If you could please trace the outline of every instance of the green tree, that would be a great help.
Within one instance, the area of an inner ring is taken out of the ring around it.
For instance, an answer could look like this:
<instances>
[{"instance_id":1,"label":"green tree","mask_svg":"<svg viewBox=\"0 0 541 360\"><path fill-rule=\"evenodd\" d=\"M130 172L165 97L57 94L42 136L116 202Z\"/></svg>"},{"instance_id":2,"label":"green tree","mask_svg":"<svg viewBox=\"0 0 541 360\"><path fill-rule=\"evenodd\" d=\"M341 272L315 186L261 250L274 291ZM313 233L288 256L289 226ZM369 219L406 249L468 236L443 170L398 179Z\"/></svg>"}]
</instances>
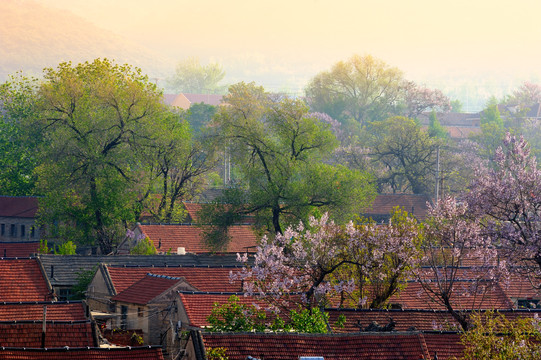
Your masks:
<instances>
[{"instance_id":1,"label":"green tree","mask_svg":"<svg viewBox=\"0 0 541 360\"><path fill-rule=\"evenodd\" d=\"M471 316L472 327L463 334L461 340L465 347L462 359L467 360L498 360L517 359L532 360L541 358L541 336L539 319L526 317L512 320L506 319L503 315L492 312L478 313Z\"/></svg>"},{"instance_id":2,"label":"green tree","mask_svg":"<svg viewBox=\"0 0 541 360\"><path fill-rule=\"evenodd\" d=\"M218 94L224 92L226 87L220 84L220 83L226 75L221 65L217 63L210 63L205 66L201 64L198 58L191 57L182 61L177 65L175 73L167 82L169 88L174 91L187 93L204 94Z\"/></svg>"},{"instance_id":3,"label":"green tree","mask_svg":"<svg viewBox=\"0 0 541 360\"><path fill-rule=\"evenodd\" d=\"M329 315L318 308L307 309L303 308L289 310L286 321L280 317L279 313L275 311L271 312L272 321L267 318L267 311L254 305L249 305L241 303L239 297L235 295L231 295L226 304L215 303L211 312L207 319L210 325L209 330L215 332L248 332L253 331L262 332L266 330L307 333L327 333L329 329Z\"/></svg>"},{"instance_id":4,"label":"green tree","mask_svg":"<svg viewBox=\"0 0 541 360\"><path fill-rule=\"evenodd\" d=\"M448 138L448 134L444 127L440 124L439 120L438 120L436 112L433 110L430 114L429 119L429 123L428 132L430 137L433 137L441 139L446 139Z\"/></svg>"},{"instance_id":5,"label":"green tree","mask_svg":"<svg viewBox=\"0 0 541 360\"><path fill-rule=\"evenodd\" d=\"M218 107L202 103L197 104L192 104L189 109L187 115L187 119L195 134L199 134L208 124L210 124L213 117L217 111L217 108Z\"/></svg>"},{"instance_id":6,"label":"green tree","mask_svg":"<svg viewBox=\"0 0 541 360\"><path fill-rule=\"evenodd\" d=\"M264 322L266 318L266 314L264 310L259 310L253 305L249 305L241 303L239 297L235 295L231 295L226 303L222 305L215 303L211 312L211 314L206 318L210 325L209 331L224 332L247 332L255 330L260 332L265 330L265 326Z\"/></svg>"},{"instance_id":7,"label":"green tree","mask_svg":"<svg viewBox=\"0 0 541 360\"><path fill-rule=\"evenodd\" d=\"M501 115L497 104L490 104L483 112L482 111L480 116L481 120L481 125L488 124L493 124L497 126L498 127L503 128L503 120L501 117Z\"/></svg>"},{"instance_id":8,"label":"green tree","mask_svg":"<svg viewBox=\"0 0 541 360\"><path fill-rule=\"evenodd\" d=\"M338 142L326 123L309 115L307 106L302 101L268 94L264 89L253 84L240 83L230 87L229 94L224 97L227 106L221 107L213 122L214 138L221 146L226 145L240 176L235 180L238 187L246 193L243 213L255 215L267 220L267 226L275 232L282 233L283 226L293 220L304 219L317 208L331 212L336 219L339 215L350 214L372 199L374 195L374 188L369 184L371 177L365 172L350 170L345 167L324 162L329 157Z\"/></svg>"},{"instance_id":9,"label":"green tree","mask_svg":"<svg viewBox=\"0 0 541 360\"><path fill-rule=\"evenodd\" d=\"M32 125L43 134L44 140L41 149L41 164L38 169L39 189L43 195L40 216L42 222L49 223L59 221L59 231L66 239L96 243L103 253L110 253L114 245L125 234L125 223L134 220L134 205L139 196L138 187L145 169L140 157L142 148L153 146L155 129L161 124L157 121L164 113L165 109L161 102L162 95L152 83L138 70L126 65L117 65L105 59L73 66L69 63L62 63L55 69L49 68L44 70L44 79L37 92L40 103L39 116Z\"/></svg>"},{"instance_id":10,"label":"green tree","mask_svg":"<svg viewBox=\"0 0 541 360\"><path fill-rule=\"evenodd\" d=\"M179 222L183 220L186 214L181 205L181 201L190 199L204 184L204 175L214 167L212 148L205 146L191 135L191 130L187 121L183 117L187 114L170 112L162 115L160 119L160 125L154 128L152 145L141 149L142 154L146 165L148 178L146 183L149 184L145 195L142 199L142 207L152 214L157 221L164 222Z\"/></svg>"},{"instance_id":11,"label":"green tree","mask_svg":"<svg viewBox=\"0 0 541 360\"><path fill-rule=\"evenodd\" d=\"M389 66L382 61L371 56L364 56L354 55L349 60L336 63L330 70L319 73L309 83L306 89L306 95L309 104L313 111L324 112L334 118L342 121L348 118L353 118L362 125L369 121L382 120L394 113L395 106L400 97L403 80L403 73L399 69Z\"/></svg>"},{"instance_id":12,"label":"green tree","mask_svg":"<svg viewBox=\"0 0 541 360\"><path fill-rule=\"evenodd\" d=\"M24 195L35 195L35 186L36 178L34 170L38 163L37 153L36 149L42 138L41 134L32 128L25 128L28 120L34 118L37 110L37 101L35 95L38 82L34 79L28 79L21 76L12 76L8 82L0 85L0 169L0 194L5 195L19 196Z\"/></svg>"},{"instance_id":13,"label":"green tree","mask_svg":"<svg viewBox=\"0 0 541 360\"><path fill-rule=\"evenodd\" d=\"M463 111L463 106L462 102L458 99L454 99L456 100L451 100L450 104L452 112L459 113Z\"/></svg>"},{"instance_id":14,"label":"green tree","mask_svg":"<svg viewBox=\"0 0 541 360\"><path fill-rule=\"evenodd\" d=\"M140 241L130 250L130 254L133 255L153 255L157 254L157 250L154 245L152 241L147 237L146 237Z\"/></svg>"},{"instance_id":15,"label":"green tree","mask_svg":"<svg viewBox=\"0 0 541 360\"><path fill-rule=\"evenodd\" d=\"M389 187L395 192L410 192L417 194L432 192L434 181L437 148L441 144L438 140L429 136L414 120L403 117L393 117L386 120L372 123L370 128L371 134L369 141L370 156L375 165L380 167L378 178L380 188Z\"/></svg>"}]
</instances>

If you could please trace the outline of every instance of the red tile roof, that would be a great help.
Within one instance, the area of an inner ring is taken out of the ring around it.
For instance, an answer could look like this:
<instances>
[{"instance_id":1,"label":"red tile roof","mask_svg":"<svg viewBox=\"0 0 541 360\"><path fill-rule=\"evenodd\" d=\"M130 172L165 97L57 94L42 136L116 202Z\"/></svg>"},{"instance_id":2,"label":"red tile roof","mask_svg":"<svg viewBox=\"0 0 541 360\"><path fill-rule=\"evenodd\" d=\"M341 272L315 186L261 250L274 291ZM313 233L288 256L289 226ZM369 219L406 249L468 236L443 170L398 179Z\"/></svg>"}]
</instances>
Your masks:
<instances>
[{"instance_id":1,"label":"red tile roof","mask_svg":"<svg viewBox=\"0 0 541 360\"><path fill-rule=\"evenodd\" d=\"M152 240L158 252L163 253L171 252L176 253L179 247L184 247L186 252L193 253L207 253L212 252L204 243L202 229L197 226L188 224L180 224L174 225L138 225L141 231ZM225 251L224 252L230 253L245 252L249 251L254 252L257 244L257 238L250 225L234 225L229 228L229 235L231 239Z\"/></svg>"},{"instance_id":2,"label":"red tile roof","mask_svg":"<svg viewBox=\"0 0 541 360\"><path fill-rule=\"evenodd\" d=\"M458 333L437 333L435 332L431 333L422 333L429 351L429 353L434 359L437 353L438 360L455 359L459 359L463 355L464 347L461 343L460 339L461 335Z\"/></svg>"},{"instance_id":3,"label":"red tile roof","mask_svg":"<svg viewBox=\"0 0 541 360\"><path fill-rule=\"evenodd\" d=\"M71 360L75 359L80 360L163 360L163 354L160 347L112 348L88 348L84 348L26 349L0 348L0 360Z\"/></svg>"},{"instance_id":4,"label":"red tile roof","mask_svg":"<svg viewBox=\"0 0 541 360\"><path fill-rule=\"evenodd\" d=\"M206 348L224 347L230 360L244 360L249 356L260 359L287 360L298 360L300 356L320 356L327 360L356 360L360 359L375 360L410 360L429 359L428 349L421 333L379 333L343 334L275 334L253 333L248 334L220 333L203 333L202 338Z\"/></svg>"},{"instance_id":5,"label":"red tile roof","mask_svg":"<svg viewBox=\"0 0 541 360\"><path fill-rule=\"evenodd\" d=\"M192 286L200 291L204 291L233 292L241 290L241 281L231 283L229 279L229 275L231 271L240 270L239 268L225 267L124 267L108 266L107 269L113 285L117 294L123 291L144 277L148 273L177 277L182 277Z\"/></svg>"},{"instance_id":6,"label":"red tile roof","mask_svg":"<svg viewBox=\"0 0 541 360\"><path fill-rule=\"evenodd\" d=\"M210 105L217 106L221 104L223 96L222 95L210 94L198 94L182 93L189 101L191 104L202 103Z\"/></svg>"},{"instance_id":7,"label":"red tile roof","mask_svg":"<svg viewBox=\"0 0 541 360\"><path fill-rule=\"evenodd\" d=\"M324 310L329 316L329 321L335 333L349 333L365 331L368 326L374 322L381 327L388 325L392 320L395 324L394 331L456 331L460 330L460 326L448 311L443 310L393 309L341 309L334 308ZM512 309L510 310L501 310L497 313L504 315L507 319L512 320L518 318L532 318L537 316L541 316L541 309ZM340 315L344 315L346 320L343 327L339 327L335 325ZM467 311L467 315L473 312Z\"/></svg>"},{"instance_id":8,"label":"red tile roof","mask_svg":"<svg viewBox=\"0 0 541 360\"><path fill-rule=\"evenodd\" d=\"M141 279L115 296L110 300L144 305L149 303L150 301L174 286L184 279L183 278L164 276L166 275L157 275L148 273Z\"/></svg>"},{"instance_id":9,"label":"red tile roof","mask_svg":"<svg viewBox=\"0 0 541 360\"><path fill-rule=\"evenodd\" d=\"M412 194L378 194L370 207L362 212L365 216L384 215L389 215L395 206L399 206L409 213L415 216L417 219L422 220L426 219L427 213L429 209L427 203L430 203L430 197L426 195Z\"/></svg>"},{"instance_id":10,"label":"red tile roof","mask_svg":"<svg viewBox=\"0 0 541 360\"><path fill-rule=\"evenodd\" d=\"M199 219L198 214L202 207L202 204L198 203L182 202L185 207L192 223L197 223Z\"/></svg>"},{"instance_id":11,"label":"red tile roof","mask_svg":"<svg viewBox=\"0 0 541 360\"><path fill-rule=\"evenodd\" d=\"M38 252L39 245L39 241L32 242L0 242L0 257L11 257L9 258L18 257L30 257Z\"/></svg>"},{"instance_id":12,"label":"red tile roof","mask_svg":"<svg viewBox=\"0 0 541 360\"><path fill-rule=\"evenodd\" d=\"M541 294L539 290L536 290L534 286L528 276L512 273L509 278L509 281L503 284L502 285L502 290L506 293L508 297L518 299L541 299Z\"/></svg>"},{"instance_id":13,"label":"red tile roof","mask_svg":"<svg viewBox=\"0 0 541 360\"><path fill-rule=\"evenodd\" d=\"M88 321L83 322L46 322L45 348L57 348L66 346L73 347L77 347L96 346L92 332L92 324ZM0 322L0 345L4 347L19 347L42 348L42 321L18 322Z\"/></svg>"},{"instance_id":14,"label":"red tile roof","mask_svg":"<svg viewBox=\"0 0 541 360\"><path fill-rule=\"evenodd\" d=\"M0 217L13 217L30 218L34 218L38 209L38 197L22 197L0 196Z\"/></svg>"},{"instance_id":15,"label":"red tile roof","mask_svg":"<svg viewBox=\"0 0 541 360\"><path fill-rule=\"evenodd\" d=\"M37 259L0 259L0 301L12 302L19 301L46 301L53 300L52 293L38 263Z\"/></svg>"},{"instance_id":16,"label":"red tile roof","mask_svg":"<svg viewBox=\"0 0 541 360\"><path fill-rule=\"evenodd\" d=\"M254 305L262 309L269 309L269 304L263 300L252 296L244 296L244 293L221 293L197 292L179 291L179 295L183 306L189 319L189 325L197 327L205 327L210 325L206 319L210 315L215 303L220 305L225 304L232 295L236 295L239 299L239 304Z\"/></svg>"},{"instance_id":17,"label":"red tile roof","mask_svg":"<svg viewBox=\"0 0 541 360\"><path fill-rule=\"evenodd\" d=\"M462 293L462 295L456 295L451 297L451 301L455 309L460 310L502 309L513 309L513 304L510 299L506 296L499 284L490 287L484 294L472 295L465 291L462 291L462 287L467 288L471 286L473 282L463 281L455 281L454 294ZM417 309L446 310L443 304L436 302L429 298L422 285L416 282L409 282L404 290L390 298L389 303L399 304L405 309ZM433 282L431 286L437 286Z\"/></svg>"},{"instance_id":18,"label":"red tile roof","mask_svg":"<svg viewBox=\"0 0 541 360\"><path fill-rule=\"evenodd\" d=\"M334 332L341 333L350 333L364 331L370 325L375 322L378 326L382 327L391 323L391 318L394 323L394 330L399 331L410 331L414 330L421 331L446 330L455 330L459 329L458 324L447 311L417 310L399 310L391 309L387 310L373 309L324 309L329 315L329 322L332 326ZM340 315L344 315L346 320L344 327L338 327L334 325L337 321Z\"/></svg>"},{"instance_id":19,"label":"red tile roof","mask_svg":"<svg viewBox=\"0 0 541 360\"><path fill-rule=\"evenodd\" d=\"M87 320L84 307L82 302L34 302L30 303L26 302L22 302L18 303L0 303L0 321L39 320L43 320L43 308L46 307L46 321L83 321Z\"/></svg>"}]
</instances>

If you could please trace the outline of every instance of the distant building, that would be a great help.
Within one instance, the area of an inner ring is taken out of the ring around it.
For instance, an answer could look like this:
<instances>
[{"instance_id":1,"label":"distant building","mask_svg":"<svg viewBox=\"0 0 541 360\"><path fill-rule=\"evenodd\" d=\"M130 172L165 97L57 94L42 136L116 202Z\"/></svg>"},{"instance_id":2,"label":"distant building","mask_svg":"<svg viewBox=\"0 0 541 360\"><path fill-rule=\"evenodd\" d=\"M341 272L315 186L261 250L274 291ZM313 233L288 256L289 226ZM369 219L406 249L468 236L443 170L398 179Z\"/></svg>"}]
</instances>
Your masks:
<instances>
[{"instance_id":1,"label":"distant building","mask_svg":"<svg viewBox=\"0 0 541 360\"><path fill-rule=\"evenodd\" d=\"M201 103L214 106L219 106L222 102L222 95L208 94L195 94L181 93L179 94L165 94L163 100L167 105L184 109L189 109L192 104L196 104Z\"/></svg>"},{"instance_id":2,"label":"distant building","mask_svg":"<svg viewBox=\"0 0 541 360\"><path fill-rule=\"evenodd\" d=\"M0 241L7 242L26 241L30 241L34 242L40 239L40 233L35 222L38 209L38 197L26 197L0 196Z\"/></svg>"}]
</instances>

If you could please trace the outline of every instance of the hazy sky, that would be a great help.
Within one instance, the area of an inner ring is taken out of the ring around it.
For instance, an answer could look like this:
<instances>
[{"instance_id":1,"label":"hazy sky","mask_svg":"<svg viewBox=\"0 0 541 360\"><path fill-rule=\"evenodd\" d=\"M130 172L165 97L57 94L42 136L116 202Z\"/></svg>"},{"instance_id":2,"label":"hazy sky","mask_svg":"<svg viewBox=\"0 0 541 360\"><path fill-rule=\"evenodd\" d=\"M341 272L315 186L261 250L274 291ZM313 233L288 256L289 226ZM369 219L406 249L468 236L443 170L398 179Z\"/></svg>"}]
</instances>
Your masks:
<instances>
[{"instance_id":1,"label":"hazy sky","mask_svg":"<svg viewBox=\"0 0 541 360\"><path fill-rule=\"evenodd\" d=\"M496 0L318 0L189 0L38 0L44 4L72 11L97 25L179 60L188 56L197 56L204 60L211 58L222 62L232 58L261 63L261 71L272 71L313 73L328 69L335 61L347 58L353 54L370 54L404 70L410 79L424 79L442 73L473 74L485 72L497 75L528 76L541 73L538 63L541 56L541 27L539 20L541 0L500 1Z\"/></svg>"}]
</instances>

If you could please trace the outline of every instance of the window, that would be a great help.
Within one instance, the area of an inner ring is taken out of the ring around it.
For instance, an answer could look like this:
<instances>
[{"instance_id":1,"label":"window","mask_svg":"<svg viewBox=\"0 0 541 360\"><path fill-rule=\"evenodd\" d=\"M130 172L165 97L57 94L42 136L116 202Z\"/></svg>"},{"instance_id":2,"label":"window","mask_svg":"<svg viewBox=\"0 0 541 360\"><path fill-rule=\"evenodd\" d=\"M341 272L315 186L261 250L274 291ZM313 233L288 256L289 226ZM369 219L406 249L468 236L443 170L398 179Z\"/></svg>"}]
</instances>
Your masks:
<instances>
[{"instance_id":1,"label":"window","mask_svg":"<svg viewBox=\"0 0 541 360\"><path fill-rule=\"evenodd\" d=\"M138 317L143 317L144 312L143 309L144 308L138 307Z\"/></svg>"},{"instance_id":2,"label":"window","mask_svg":"<svg viewBox=\"0 0 541 360\"><path fill-rule=\"evenodd\" d=\"M59 289L59 300L61 301L65 301L70 300L72 295L71 290L72 289L66 288L63 288Z\"/></svg>"},{"instance_id":3,"label":"window","mask_svg":"<svg viewBox=\"0 0 541 360\"><path fill-rule=\"evenodd\" d=\"M20 237L23 238L25 237L25 232L26 228L25 230L25 225L21 225L21 230Z\"/></svg>"},{"instance_id":4,"label":"window","mask_svg":"<svg viewBox=\"0 0 541 360\"><path fill-rule=\"evenodd\" d=\"M35 237L35 226L31 226L30 233L30 237L33 238Z\"/></svg>"},{"instance_id":5,"label":"window","mask_svg":"<svg viewBox=\"0 0 541 360\"><path fill-rule=\"evenodd\" d=\"M17 228L15 224L11 224L11 235L12 237L16 237L17 235Z\"/></svg>"},{"instance_id":6,"label":"window","mask_svg":"<svg viewBox=\"0 0 541 360\"><path fill-rule=\"evenodd\" d=\"M538 308L540 300L536 299L518 299L517 304L518 308L527 308L534 309Z\"/></svg>"},{"instance_id":7,"label":"window","mask_svg":"<svg viewBox=\"0 0 541 360\"><path fill-rule=\"evenodd\" d=\"M128 307L124 305L121 305L121 323L120 325L121 329L126 330L127 330L127 319Z\"/></svg>"},{"instance_id":8,"label":"window","mask_svg":"<svg viewBox=\"0 0 541 360\"><path fill-rule=\"evenodd\" d=\"M0 227L0 235L3 236L5 235L5 224L1 224Z\"/></svg>"},{"instance_id":9,"label":"window","mask_svg":"<svg viewBox=\"0 0 541 360\"><path fill-rule=\"evenodd\" d=\"M116 303L110 303L109 306L109 312L112 313L116 313Z\"/></svg>"}]
</instances>

